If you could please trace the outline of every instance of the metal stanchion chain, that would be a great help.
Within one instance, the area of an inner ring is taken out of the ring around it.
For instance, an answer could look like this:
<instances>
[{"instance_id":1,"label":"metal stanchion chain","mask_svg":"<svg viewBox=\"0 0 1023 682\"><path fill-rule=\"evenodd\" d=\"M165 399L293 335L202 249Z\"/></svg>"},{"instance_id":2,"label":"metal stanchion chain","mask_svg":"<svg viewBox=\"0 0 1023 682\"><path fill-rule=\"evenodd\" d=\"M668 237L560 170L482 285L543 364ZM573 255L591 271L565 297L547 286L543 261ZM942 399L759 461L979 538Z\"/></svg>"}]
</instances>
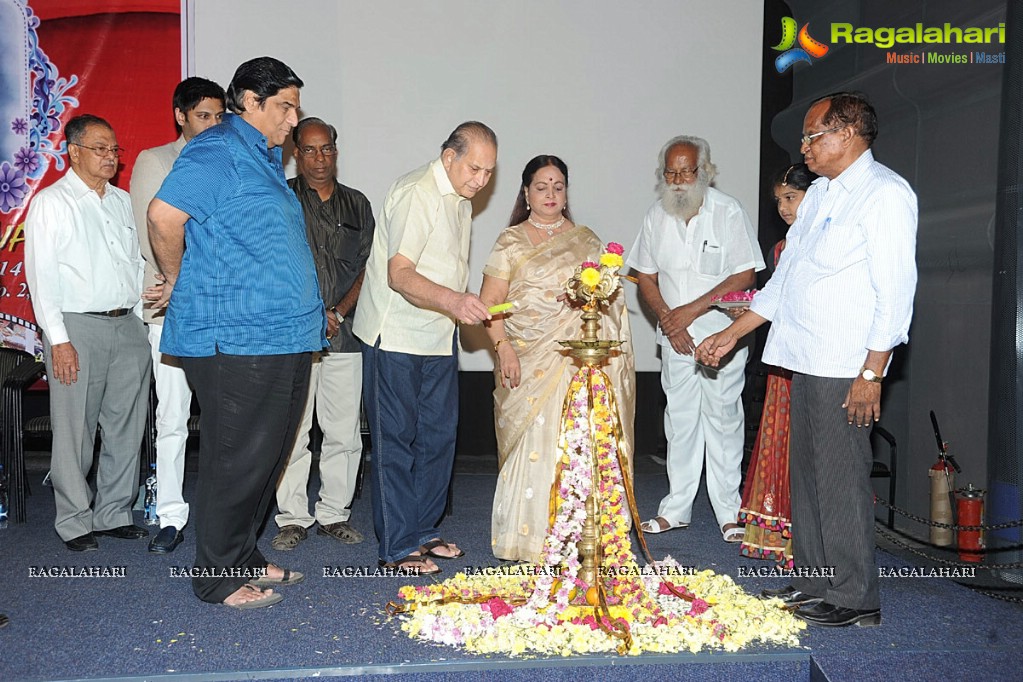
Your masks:
<instances>
[{"instance_id":1,"label":"metal stanchion chain","mask_svg":"<svg viewBox=\"0 0 1023 682\"><path fill-rule=\"evenodd\" d=\"M1023 563L1019 562L1013 563L995 564L972 562L967 562L955 561L933 556L922 551L903 542L879 526L874 529L881 535L894 544L912 553L937 563L957 567L980 568L986 570L1004 570L1023 568Z\"/></svg>"},{"instance_id":2,"label":"metal stanchion chain","mask_svg":"<svg viewBox=\"0 0 1023 682\"><path fill-rule=\"evenodd\" d=\"M940 528L964 531L993 531L1019 527L1023 526L1023 519L998 524L966 526L936 522L926 518L914 514L895 505L890 503L882 498L875 496L875 502L892 510L898 514L916 522L933 527Z\"/></svg>"},{"instance_id":3,"label":"metal stanchion chain","mask_svg":"<svg viewBox=\"0 0 1023 682\"><path fill-rule=\"evenodd\" d=\"M883 528L880 524L876 524L876 531L894 545L932 562L958 568L980 568L984 570L1009 570L1023 568L1023 562L997 564L955 561L933 556L906 543ZM967 526L935 522L900 508L877 496L874 501L904 517L930 527L949 529L963 531L993 531L1023 526L1023 519L999 524ZM959 581L955 582L987 597L1012 603L1023 603L1023 597L992 591L990 587L982 587ZM1017 550L1020 546L998 547L999 551ZM1004 588L1008 590L1016 590L1021 588Z\"/></svg>"},{"instance_id":4,"label":"metal stanchion chain","mask_svg":"<svg viewBox=\"0 0 1023 682\"><path fill-rule=\"evenodd\" d=\"M1023 597L1020 597L1009 595L992 592L988 590L968 585L964 585L967 587L982 595L999 600L1019 604L1023 604Z\"/></svg>"}]
</instances>

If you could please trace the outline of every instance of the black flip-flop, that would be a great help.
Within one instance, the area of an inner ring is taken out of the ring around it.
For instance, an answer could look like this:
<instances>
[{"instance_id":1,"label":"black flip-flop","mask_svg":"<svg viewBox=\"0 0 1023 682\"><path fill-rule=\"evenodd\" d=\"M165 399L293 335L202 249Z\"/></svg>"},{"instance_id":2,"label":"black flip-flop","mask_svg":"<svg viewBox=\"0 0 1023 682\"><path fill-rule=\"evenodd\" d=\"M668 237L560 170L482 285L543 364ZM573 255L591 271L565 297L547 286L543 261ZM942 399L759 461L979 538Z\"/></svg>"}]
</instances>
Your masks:
<instances>
[{"instance_id":1,"label":"black flip-flop","mask_svg":"<svg viewBox=\"0 0 1023 682\"><path fill-rule=\"evenodd\" d=\"M427 557L420 554L411 554L403 558L390 563L382 559L378 560L378 565L383 568L405 572L411 575L423 576L434 575L441 572L440 567L435 567L435 570L425 570ZM417 563L420 567L412 566Z\"/></svg>"},{"instance_id":2,"label":"black flip-flop","mask_svg":"<svg viewBox=\"0 0 1023 682\"><path fill-rule=\"evenodd\" d=\"M426 543L420 547L422 555L437 559L441 559L445 560L454 559L464 556L465 552L459 548L458 554L448 555L439 554L433 551L436 548L442 546L450 548L450 544L441 538L437 538Z\"/></svg>"}]
</instances>

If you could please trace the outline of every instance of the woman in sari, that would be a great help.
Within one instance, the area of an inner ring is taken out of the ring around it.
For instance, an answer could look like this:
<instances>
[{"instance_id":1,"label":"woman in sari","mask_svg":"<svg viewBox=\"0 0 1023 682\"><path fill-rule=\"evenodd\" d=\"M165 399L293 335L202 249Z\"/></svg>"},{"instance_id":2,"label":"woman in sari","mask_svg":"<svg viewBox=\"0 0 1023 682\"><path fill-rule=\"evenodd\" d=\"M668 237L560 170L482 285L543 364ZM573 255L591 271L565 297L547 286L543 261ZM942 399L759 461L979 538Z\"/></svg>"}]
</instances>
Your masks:
<instances>
[{"instance_id":1,"label":"woman in sari","mask_svg":"<svg viewBox=\"0 0 1023 682\"><path fill-rule=\"evenodd\" d=\"M745 526L745 534L739 550L742 556L771 560L789 569L793 566L789 466L789 393L792 373L778 367L769 367L763 412L748 471L738 518ZM773 192L779 215L789 227L795 222L797 210L809 186L816 177L803 162L788 167L774 179ZM784 238L773 247L769 266L774 270L785 246Z\"/></svg>"},{"instance_id":2,"label":"woman in sari","mask_svg":"<svg viewBox=\"0 0 1023 682\"><path fill-rule=\"evenodd\" d=\"M601 241L589 228L574 224L567 206L568 168L560 158L544 154L531 160L523 171L521 188L508 227L500 234L486 265L480 297L488 306L510 301L517 305L504 315L496 315L486 329L497 354L495 401L495 423L498 443L499 473L492 517L492 550L497 558L533 562L539 558L548 526L548 501L554 479L561 414L570 379L579 366L556 341L578 338L581 332L581 312L567 301L563 286L578 265L587 260L596 261L604 250ZM628 350L614 353L603 367L614 387L624 434L622 449L631 466L635 379L633 358ZM623 291L619 291L601 310L600 339L632 340Z\"/></svg>"}]
</instances>

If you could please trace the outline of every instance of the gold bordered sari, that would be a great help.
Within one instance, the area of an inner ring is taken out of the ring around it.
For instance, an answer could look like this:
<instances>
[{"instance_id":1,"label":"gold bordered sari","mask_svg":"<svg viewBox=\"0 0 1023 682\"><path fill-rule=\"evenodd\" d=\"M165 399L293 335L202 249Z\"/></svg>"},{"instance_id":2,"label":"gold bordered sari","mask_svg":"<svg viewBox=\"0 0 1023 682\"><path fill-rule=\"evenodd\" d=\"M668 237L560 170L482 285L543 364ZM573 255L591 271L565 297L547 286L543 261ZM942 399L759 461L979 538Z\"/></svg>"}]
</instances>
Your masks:
<instances>
[{"instance_id":1,"label":"gold bordered sari","mask_svg":"<svg viewBox=\"0 0 1023 682\"><path fill-rule=\"evenodd\" d=\"M554 479L559 423L566 391L577 366L556 341L581 337L581 311L557 300L576 266L586 260L598 260L604 245L590 229L579 225L534 246L521 226L508 227L500 234L483 273L509 282L508 300L520 304L505 317L505 331L521 365L522 383L515 389L502 388L498 376L494 393L496 427L500 468L492 516L492 550L501 559L537 561L547 529L549 492ZM631 463L635 401L635 377L630 325L623 291L619 291L607 306L603 306L599 336L603 339L619 339L628 342L603 367L614 384L624 435L624 450Z\"/></svg>"}]
</instances>

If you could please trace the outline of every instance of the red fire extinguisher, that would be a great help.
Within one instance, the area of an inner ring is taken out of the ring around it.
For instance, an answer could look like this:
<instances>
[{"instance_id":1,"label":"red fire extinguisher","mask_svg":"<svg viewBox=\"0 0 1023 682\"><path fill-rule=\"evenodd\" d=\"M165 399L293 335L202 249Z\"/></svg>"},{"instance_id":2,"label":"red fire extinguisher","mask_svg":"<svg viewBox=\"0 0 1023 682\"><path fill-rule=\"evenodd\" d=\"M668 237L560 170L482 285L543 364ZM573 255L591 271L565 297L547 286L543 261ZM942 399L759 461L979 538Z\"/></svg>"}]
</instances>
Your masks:
<instances>
[{"instance_id":1,"label":"red fire extinguisher","mask_svg":"<svg viewBox=\"0 0 1023 682\"><path fill-rule=\"evenodd\" d=\"M970 483L967 488L959 489L956 493L958 523L962 526L978 526L983 524L983 508L985 491L974 488ZM983 549L985 545L982 530L958 530L958 538L959 556L962 561L971 562L982 562L983 554L978 551Z\"/></svg>"}]
</instances>

